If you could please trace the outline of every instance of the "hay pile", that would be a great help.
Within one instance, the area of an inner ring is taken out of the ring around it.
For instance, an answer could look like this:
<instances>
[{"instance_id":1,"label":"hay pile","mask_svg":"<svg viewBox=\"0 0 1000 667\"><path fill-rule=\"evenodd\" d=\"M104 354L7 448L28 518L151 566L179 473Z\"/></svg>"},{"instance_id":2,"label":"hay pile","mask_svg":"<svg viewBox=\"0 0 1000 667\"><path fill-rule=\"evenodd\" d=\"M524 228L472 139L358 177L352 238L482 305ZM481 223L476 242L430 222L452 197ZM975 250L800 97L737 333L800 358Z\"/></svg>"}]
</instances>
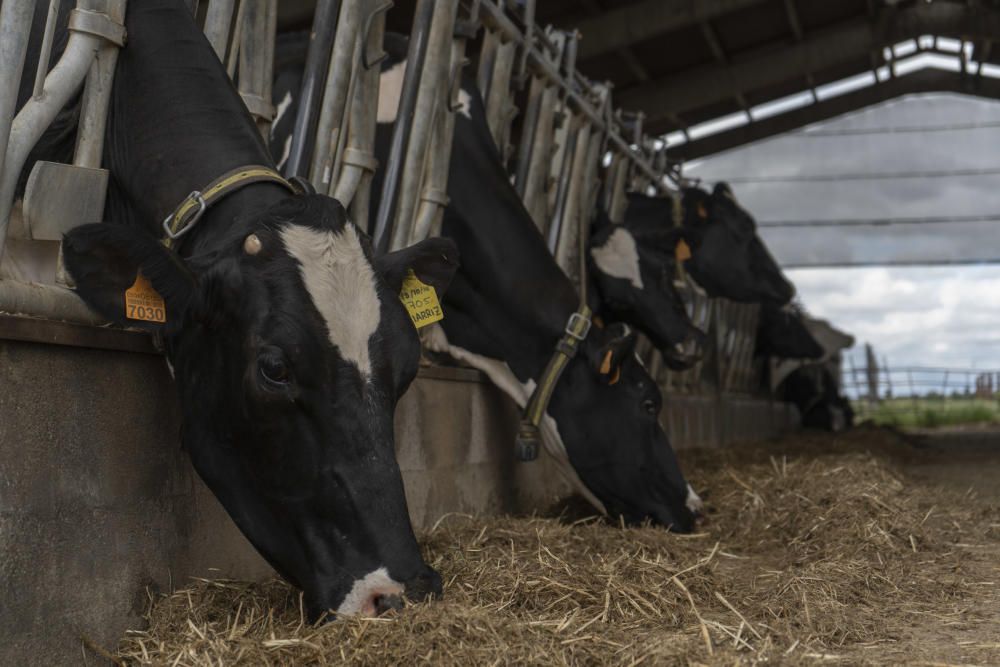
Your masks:
<instances>
[{"instance_id":1,"label":"hay pile","mask_svg":"<svg viewBox=\"0 0 1000 667\"><path fill-rule=\"evenodd\" d=\"M908 483L887 456L866 451L885 442L885 434L861 434L848 440L795 443L735 452L698 454L686 464L697 489L706 489L714 512L700 533L683 537L652 528L622 529L597 519L448 517L421 539L427 559L445 580L445 601L413 606L390 618L345 620L315 628L304 623L297 591L277 581L260 585L228 581L197 581L186 589L153 600L146 631L130 631L117 648L119 659L128 664L183 665L244 665L411 664L422 660L437 665L520 664L730 664L765 660L775 663L916 661L938 655L980 662L1000 661L1000 645L982 639L1000 614L1000 598L982 577L991 562L966 547L998 545L996 509L979 504L953 502L940 491ZM919 643L932 630L930 648Z\"/></svg>"}]
</instances>

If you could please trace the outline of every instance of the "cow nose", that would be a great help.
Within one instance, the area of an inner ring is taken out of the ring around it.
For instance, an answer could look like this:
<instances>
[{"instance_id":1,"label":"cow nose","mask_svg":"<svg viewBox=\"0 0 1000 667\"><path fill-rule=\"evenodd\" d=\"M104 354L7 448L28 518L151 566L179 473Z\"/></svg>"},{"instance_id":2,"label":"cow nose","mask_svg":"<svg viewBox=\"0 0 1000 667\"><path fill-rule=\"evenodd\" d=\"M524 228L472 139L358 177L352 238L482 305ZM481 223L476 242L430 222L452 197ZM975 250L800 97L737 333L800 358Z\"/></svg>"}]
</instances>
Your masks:
<instances>
[{"instance_id":1,"label":"cow nose","mask_svg":"<svg viewBox=\"0 0 1000 667\"><path fill-rule=\"evenodd\" d=\"M403 605L403 600L401 596L394 594L383 594L374 596L373 604L375 612L375 616L380 616L391 610L398 611L402 609Z\"/></svg>"},{"instance_id":2,"label":"cow nose","mask_svg":"<svg viewBox=\"0 0 1000 667\"><path fill-rule=\"evenodd\" d=\"M434 569L427 567L423 572L405 582L405 594L407 599L414 602L419 602L431 598L437 599L442 597L443 589L441 577Z\"/></svg>"}]
</instances>

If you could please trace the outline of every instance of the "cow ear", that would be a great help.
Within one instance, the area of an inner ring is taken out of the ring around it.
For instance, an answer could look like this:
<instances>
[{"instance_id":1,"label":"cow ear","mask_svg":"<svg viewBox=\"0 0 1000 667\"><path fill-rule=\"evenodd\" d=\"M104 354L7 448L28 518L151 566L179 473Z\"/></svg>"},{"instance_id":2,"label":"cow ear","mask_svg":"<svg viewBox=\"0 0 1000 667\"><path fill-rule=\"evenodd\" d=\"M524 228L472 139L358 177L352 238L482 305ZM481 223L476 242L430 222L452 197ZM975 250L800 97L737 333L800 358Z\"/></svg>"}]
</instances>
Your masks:
<instances>
[{"instance_id":1,"label":"cow ear","mask_svg":"<svg viewBox=\"0 0 1000 667\"><path fill-rule=\"evenodd\" d=\"M456 244L450 239L437 237L427 239L412 246L378 257L375 262L376 268L388 288L394 292L400 292L404 279L411 270L420 281L435 288L440 296L446 291L459 265L459 254Z\"/></svg>"},{"instance_id":2,"label":"cow ear","mask_svg":"<svg viewBox=\"0 0 1000 667\"><path fill-rule=\"evenodd\" d=\"M600 348L596 359L592 360L598 375L603 382L610 385L616 384L620 379L622 366L634 352L638 335L623 323L613 323L606 328L607 340Z\"/></svg>"},{"instance_id":3,"label":"cow ear","mask_svg":"<svg viewBox=\"0 0 1000 667\"><path fill-rule=\"evenodd\" d=\"M97 223L76 227L63 237L63 253L65 266L76 285L77 294L97 313L115 323L155 331L172 328L180 323L196 295L195 278L180 259L149 234L127 225L108 223Z\"/></svg>"}]
</instances>

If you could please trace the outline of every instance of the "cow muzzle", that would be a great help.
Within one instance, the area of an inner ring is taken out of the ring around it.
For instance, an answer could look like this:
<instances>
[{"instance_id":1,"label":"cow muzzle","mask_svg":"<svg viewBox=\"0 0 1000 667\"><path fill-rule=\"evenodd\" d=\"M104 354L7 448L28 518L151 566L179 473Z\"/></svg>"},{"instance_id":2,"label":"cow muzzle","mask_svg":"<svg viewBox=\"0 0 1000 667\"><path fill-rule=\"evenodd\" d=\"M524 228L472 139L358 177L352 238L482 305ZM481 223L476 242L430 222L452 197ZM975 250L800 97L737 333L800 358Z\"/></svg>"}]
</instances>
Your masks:
<instances>
[{"instance_id":1,"label":"cow muzzle","mask_svg":"<svg viewBox=\"0 0 1000 667\"><path fill-rule=\"evenodd\" d=\"M685 339L671 347L661 351L665 364L672 370L680 371L689 369L702 359L704 355L704 349L707 336L698 329L692 328Z\"/></svg>"}]
</instances>

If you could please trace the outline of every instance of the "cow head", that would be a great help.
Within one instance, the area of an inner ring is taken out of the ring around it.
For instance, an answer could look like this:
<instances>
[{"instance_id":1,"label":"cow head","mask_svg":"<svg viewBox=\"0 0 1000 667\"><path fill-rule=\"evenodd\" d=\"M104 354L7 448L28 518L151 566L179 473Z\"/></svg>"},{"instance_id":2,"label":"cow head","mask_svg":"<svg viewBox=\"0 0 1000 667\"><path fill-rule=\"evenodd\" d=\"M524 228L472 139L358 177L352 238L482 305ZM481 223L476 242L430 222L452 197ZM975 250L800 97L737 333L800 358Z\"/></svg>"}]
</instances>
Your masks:
<instances>
[{"instance_id":1,"label":"cow head","mask_svg":"<svg viewBox=\"0 0 1000 667\"><path fill-rule=\"evenodd\" d=\"M741 302L759 302L768 301L783 305L795 295L794 287L783 275L777 264L756 232L756 224L752 216L740 206L728 185L719 182L710 195L697 187L687 188L683 192L684 212L684 225L692 256L686 265L692 276L711 296L722 297Z\"/></svg>"},{"instance_id":2,"label":"cow head","mask_svg":"<svg viewBox=\"0 0 1000 667\"><path fill-rule=\"evenodd\" d=\"M662 404L660 391L635 354L636 335L626 324L614 323L603 329L594 327L575 358L564 371L549 406L572 465L583 482L603 502L611 516L622 516L627 523L634 524L648 520L679 532L690 532L702 502L686 482L674 453L659 421Z\"/></svg>"},{"instance_id":3,"label":"cow head","mask_svg":"<svg viewBox=\"0 0 1000 667\"><path fill-rule=\"evenodd\" d=\"M167 322L159 326L175 376L184 418L182 440L200 474L251 542L284 577L303 589L309 613L372 614L400 605L401 595L420 597L441 593L440 577L422 561L411 527L394 449L393 412L397 401L416 375L420 350L418 336L398 296L403 279L411 269L419 279L444 291L457 265L453 242L437 238L375 259L368 238L348 221L340 203L322 195L292 196L235 222L211 249L182 260L139 229L110 223L81 226L65 236L65 260L83 298L104 316L120 323L143 324L124 318L123 293L141 272L165 301Z\"/></svg>"},{"instance_id":4,"label":"cow head","mask_svg":"<svg viewBox=\"0 0 1000 667\"><path fill-rule=\"evenodd\" d=\"M631 197L624 224L613 224L604 212L600 210L589 246L591 277L601 303L600 314L607 319L626 322L641 330L660 351L667 365L677 371L688 368L701 359L706 335L692 324L684 301L677 289L675 279L679 248L686 248L683 228L672 227L670 215L671 205L668 200L634 195L644 200L637 206Z\"/></svg>"},{"instance_id":5,"label":"cow head","mask_svg":"<svg viewBox=\"0 0 1000 667\"><path fill-rule=\"evenodd\" d=\"M756 354L788 359L818 359L824 355L824 349L808 329L800 310L792 306L779 306L766 302L762 304L756 340Z\"/></svg>"}]
</instances>

